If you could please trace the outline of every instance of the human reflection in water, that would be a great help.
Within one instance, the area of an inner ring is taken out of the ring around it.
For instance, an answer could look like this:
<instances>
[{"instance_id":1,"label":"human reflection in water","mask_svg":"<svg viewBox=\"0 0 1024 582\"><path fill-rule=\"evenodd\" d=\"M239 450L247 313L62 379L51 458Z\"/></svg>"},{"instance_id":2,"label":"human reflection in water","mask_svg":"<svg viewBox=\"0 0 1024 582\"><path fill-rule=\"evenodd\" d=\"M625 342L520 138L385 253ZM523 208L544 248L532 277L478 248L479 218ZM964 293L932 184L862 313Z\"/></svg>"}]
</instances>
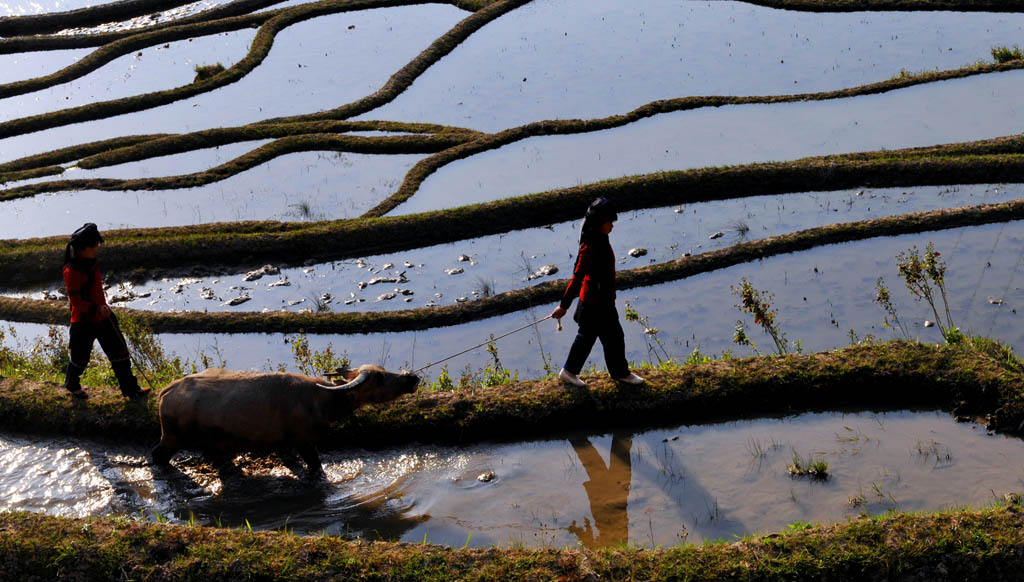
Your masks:
<instances>
[{"instance_id":1,"label":"human reflection in water","mask_svg":"<svg viewBox=\"0 0 1024 582\"><path fill-rule=\"evenodd\" d=\"M632 475L631 460L632 435L614 434L607 466L592 443L585 437L569 439L589 479L583 485L588 497L594 523L585 517L582 528L575 521L566 529L578 537L583 545L592 549L600 547L622 545L628 543L628 516L627 505Z\"/></svg>"}]
</instances>

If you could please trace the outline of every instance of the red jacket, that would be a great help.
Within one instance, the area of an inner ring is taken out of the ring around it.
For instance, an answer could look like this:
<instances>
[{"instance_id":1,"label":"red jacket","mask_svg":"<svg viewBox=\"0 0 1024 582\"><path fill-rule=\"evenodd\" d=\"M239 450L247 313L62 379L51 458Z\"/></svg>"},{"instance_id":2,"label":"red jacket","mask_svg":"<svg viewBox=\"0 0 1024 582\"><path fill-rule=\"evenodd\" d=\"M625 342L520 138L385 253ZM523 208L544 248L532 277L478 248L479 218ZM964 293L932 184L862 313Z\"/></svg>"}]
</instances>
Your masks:
<instances>
[{"instance_id":1,"label":"red jacket","mask_svg":"<svg viewBox=\"0 0 1024 582\"><path fill-rule=\"evenodd\" d=\"M589 305L614 303L615 295L615 257L607 236L592 236L588 241L581 244L573 275L562 297L560 305L567 310L577 295L581 302Z\"/></svg>"},{"instance_id":2,"label":"red jacket","mask_svg":"<svg viewBox=\"0 0 1024 582\"><path fill-rule=\"evenodd\" d=\"M71 304L71 323L98 323L106 319L109 315L100 316L98 307L107 305L98 264L95 260L74 259L65 265L63 271L66 292Z\"/></svg>"}]
</instances>

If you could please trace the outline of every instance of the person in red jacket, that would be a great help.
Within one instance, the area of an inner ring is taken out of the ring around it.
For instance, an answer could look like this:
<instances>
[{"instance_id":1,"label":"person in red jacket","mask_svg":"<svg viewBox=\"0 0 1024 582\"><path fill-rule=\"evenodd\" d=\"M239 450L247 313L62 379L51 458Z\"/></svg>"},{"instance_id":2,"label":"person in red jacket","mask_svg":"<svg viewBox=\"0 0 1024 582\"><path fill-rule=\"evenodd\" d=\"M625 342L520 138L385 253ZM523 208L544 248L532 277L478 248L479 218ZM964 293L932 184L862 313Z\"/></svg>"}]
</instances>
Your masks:
<instances>
[{"instance_id":1,"label":"person in red jacket","mask_svg":"<svg viewBox=\"0 0 1024 582\"><path fill-rule=\"evenodd\" d=\"M593 201L587 211L582 225L579 250L572 277L559 304L551 313L551 317L561 320L577 295L580 299L573 317L579 326L577 335L571 347L564 366L557 375L564 383L579 387L586 387L585 383L577 377L586 361L596 340L600 338L608 372L612 378L630 385L640 385L645 381L629 370L625 354L624 334L615 305L615 258L608 238L617 215L610 201L602 197Z\"/></svg>"},{"instance_id":2,"label":"person in red jacket","mask_svg":"<svg viewBox=\"0 0 1024 582\"><path fill-rule=\"evenodd\" d=\"M87 223L73 233L66 247L63 274L66 292L71 304L70 347L70 360L66 369L64 387L76 398L87 398L79 380L90 360L93 343L97 340L110 361L122 393L127 398L146 397L149 391L141 388L131 370L130 354L125 340L117 324L116 317L107 305L97 259L98 247L104 241L95 224Z\"/></svg>"}]
</instances>

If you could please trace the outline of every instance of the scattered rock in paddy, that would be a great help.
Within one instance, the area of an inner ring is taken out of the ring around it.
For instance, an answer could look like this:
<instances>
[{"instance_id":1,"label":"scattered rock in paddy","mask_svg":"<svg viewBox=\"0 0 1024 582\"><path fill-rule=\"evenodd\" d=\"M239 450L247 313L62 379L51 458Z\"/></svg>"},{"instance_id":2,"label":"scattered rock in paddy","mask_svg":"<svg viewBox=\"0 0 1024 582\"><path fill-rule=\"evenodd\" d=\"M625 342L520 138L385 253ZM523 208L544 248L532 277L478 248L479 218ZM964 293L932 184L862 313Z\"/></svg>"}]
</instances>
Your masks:
<instances>
[{"instance_id":1,"label":"scattered rock in paddy","mask_svg":"<svg viewBox=\"0 0 1024 582\"><path fill-rule=\"evenodd\" d=\"M183 278L169 289L170 293L179 294L183 292L185 288L191 285L196 284L202 283L204 281L202 279L192 278Z\"/></svg>"},{"instance_id":2,"label":"scattered rock in paddy","mask_svg":"<svg viewBox=\"0 0 1024 582\"><path fill-rule=\"evenodd\" d=\"M544 265L535 272L528 275L527 280L531 280L545 276L552 275L558 272L558 267L555 265Z\"/></svg>"},{"instance_id":3,"label":"scattered rock in paddy","mask_svg":"<svg viewBox=\"0 0 1024 582\"><path fill-rule=\"evenodd\" d=\"M285 303L289 306L292 306L300 304L306 301L305 300L304 298L302 299L288 301Z\"/></svg>"},{"instance_id":4,"label":"scattered rock in paddy","mask_svg":"<svg viewBox=\"0 0 1024 582\"><path fill-rule=\"evenodd\" d=\"M1001 305L1003 303L1003 299L997 298L993 296L988 296L987 300L989 304L997 305Z\"/></svg>"},{"instance_id":5,"label":"scattered rock in paddy","mask_svg":"<svg viewBox=\"0 0 1024 582\"><path fill-rule=\"evenodd\" d=\"M648 254L648 250L646 248L638 247L637 248L633 248L628 251L629 255L635 258L644 256Z\"/></svg>"},{"instance_id":6,"label":"scattered rock in paddy","mask_svg":"<svg viewBox=\"0 0 1024 582\"><path fill-rule=\"evenodd\" d=\"M320 301L324 303L325 304L332 302L333 298L333 296L329 293L324 293L320 295Z\"/></svg>"},{"instance_id":7,"label":"scattered rock in paddy","mask_svg":"<svg viewBox=\"0 0 1024 582\"><path fill-rule=\"evenodd\" d=\"M276 275L280 274L280 268L268 264L256 270L247 272L243 280L249 282L257 280L266 275Z\"/></svg>"},{"instance_id":8,"label":"scattered rock in paddy","mask_svg":"<svg viewBox=\"0 0 1024 582\"><path fill-rule=\"evenodd\" d=\"M460 297L456 298L456 300L457 303L463 303L468 301L468 298L466 297Z\"/></svg>"},{"instance_id":9,"label":"scattered rock in paddy","mask_svg":"<svg viewBox=\"0 0 1024 582\"><path fill-rule=\"evenodd\" d=\"M251 297L248 295L240 295L240 296L232 299L221 304L225 306L236 306L251 300Z\"/></svg>"},{"instance_id":10,"label":"scattered rock in paddy","mask_svg":"<svg viewBox=\"0 0 1024 582\"><path fill-rule=\"evenodd\" d=\"M484 483L488 483L492 481L497 477L494 471L487 471L477 476L477 480Z\"/></svg>"},{"instance_id":11,"label":"scattered rock in paddy","mask_svg":"<svg viewBox=\"0 0 1024 582\"><path fill-rule=\"evenodd\" d=\"M275 282L271 283L266 286L269 288L288 286L291 286L291 282L289 281L287 277L284 277Z\"/></svg>"},{"instance_id":12,"label":"scattered rock in paddy","mask_svg":"<svg viewBox=\"0 0 1024 582\"><path fill-rule=\"evenodd\" d=\"M464 273L464 269L460 268L449 268L451 269L446 269L445 272L449 275L456 275Z\"/></svg>"},{"instance_id":13,"label":"scattered rock in paddy","mask_svg":"<svg viewBox=\"0 0 1024 582\"><path fill-rule=\"evenodd\" d=\"M396 293L390 292L379 295L376 300L379 301L385 301L393 299L397 296Z\"/></svg>"},{"instance_id":14,"label":"scattered rock in paddy","mask_svg":"<svg viewBox=\"0 0 1024 582\"><path fill-rule=\"evenodd\" d=\"M207 300L219 300L212 288L207 287L203 287L200 292L200 298Z\"/></svg>"},{"instance_id":15,"label":"scattered rock in paddy","mask_svg":"<svg viewBox=\"0 0 1024 582\"><path fill-rule=\"evenodd\" d=\"M929 328L934 326L935 325L934 322L933 322L929 320L925 320L923 325L924 325L925 328Z\"/></svg>"},{"instance_id":16,"label":"scattered rock in paddy","mask_svg":"<svg viewBox=\"0 0 1024 582\"><path fill-rule=\"evenodd\" d=\"M400 284L409 282L405 275L405 270L396 276L386 277L376 277L372 278L363 285L363 281L359 283L361 289L366 287L364 285L374 285L382 283L387 283Z\"/></svg>"},{"instance_id":17,"label":"scattered rock in paddy","mask_svg":"<svg viewBox=\"0 0 1024 582\"><path fill-rule=\"evenodd\" d=\"M724 232L718 231L709 236L709 239L713 240L716 239L720 238L724 236Z\"/></svg>"},{"instance_id":18,"label":"scattered rock in paddy","mask_svg":"<svg viewBox=\"0 0 1024 582\"><path fill-rule=\"evenodd\" d=\"M470 256L463 254L459 256L457 260L460 262L469 262L472 260Z\"/></svg>"}]
</instances>

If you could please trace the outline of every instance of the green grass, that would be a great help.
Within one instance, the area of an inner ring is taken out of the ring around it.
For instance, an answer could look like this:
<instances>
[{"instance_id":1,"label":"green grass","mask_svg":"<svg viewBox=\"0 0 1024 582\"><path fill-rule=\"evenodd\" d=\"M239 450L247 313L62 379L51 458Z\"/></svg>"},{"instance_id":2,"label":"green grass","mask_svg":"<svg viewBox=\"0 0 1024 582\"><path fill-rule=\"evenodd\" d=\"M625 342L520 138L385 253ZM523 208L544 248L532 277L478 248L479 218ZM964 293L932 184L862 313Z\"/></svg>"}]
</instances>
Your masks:
<instances>
[{"instance_id":1,"label":"green grass","mask_svg":"<svg viewBox=\"0 0 1024 582\"><path fill-rule=\"evenodd\" d=\"M531 438L577 428L597 429L632 425L640 427L662 422L682 423L835 407L887 407L926 406L942 408L964 417L988 417L989 428L1016 434L1024 423L1024 372L1015 357L992 340L974 340L954 346L938 346L902 341L854 346L817 354L722 359L682 365L674 363L643 370L646 385L625 389L602 373L584 373L588 390L567 389L553 378L519 382L516 373L496 365L456 380L444 373L431 386L390 403L366 407L332 425L319 445L323 449L397 445L413 441L438 442ZM43 343L26 353L4 349L0 355L0 429L93 437L115 431L133 441L151 444L159 434L154 398L144 406L121 399L108 368L103 362L91 367L85 382L90 398L86 403L71 401L60 384L63 350ZM315 372L344 360L344 354L308 352L299 338L296 342L296 361ZM151 374L157 387L202 364L173 360L152 366ZM975 343L1000 356L996 359L975 348Z\"/></svg>"},{"instance_id":2,"label":"green grass","mask_svg":"<svg viewBox=\"0 0 1024 582\"><path fill-rule=\"evenodd\" d=\"M1024 52L1015 44L1012 48L1004 46L996 46L991 49L992 56L996 63L1000 63L1001 64L1024 59Z\"/></svg>"},{"instance_id":3,"label":"green grass","mask_svg":"<svg viewBox=\"0 0 1024 582\"><path fill-rule=\"evenodd\" d=\"M0 562L5 565L4 576L10 579L201 579L207 581L247 579L316 580L350 579L399 581L462 580L666 581L671 580L869 580L896 579L1001 581L1018 579L1020 547L1024 546L1024 518L1019 504L1010 502L979 511L959 510L859 518L840 524L825 526L796 522L781 533L747 537L738 541L676 546L651 550L628 547L597 549L453 548L417 543L350 541L327 535L301 536L279 531L260 532L199 526L171 525L124 518L71 519L19 512L0 514Z\"/></svg>"}]
</instances>

